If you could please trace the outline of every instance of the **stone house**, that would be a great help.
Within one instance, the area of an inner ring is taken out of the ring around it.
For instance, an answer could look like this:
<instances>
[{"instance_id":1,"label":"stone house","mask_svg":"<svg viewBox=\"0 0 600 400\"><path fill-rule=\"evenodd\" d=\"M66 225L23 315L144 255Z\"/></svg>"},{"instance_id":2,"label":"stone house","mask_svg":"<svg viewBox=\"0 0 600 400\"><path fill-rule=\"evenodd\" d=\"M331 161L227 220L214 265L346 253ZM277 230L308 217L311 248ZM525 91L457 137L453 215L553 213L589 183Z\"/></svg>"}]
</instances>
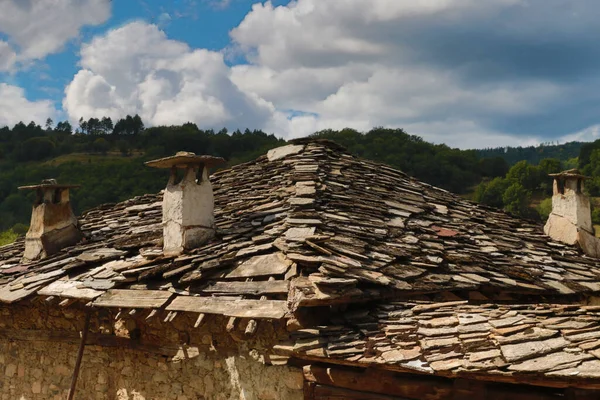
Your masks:
<instances>
[{"instance_id":1,"label":"stone house","mask_svg":"<svg viewBox=\"0 0 600 400\"><path fill-rule=\"evenodd\" d=\"M572 171L555 178L555 213L559 231L516 218L423 183L390 167L353 157L334 143L301 139L250 162L208 175L220 158L182 153L147 165L171 170L166 190L88 211L74 219L68 198L72 186L49 181L22 189L36 191L30 231L24 239L0 248L0 399L372 399L593 399L600 397L600 309L596 295L600 290L600 265L587 244L588 215L564 204L585 204L580 175ZM563 238L573 224L575 240Z\"/></svg>"}]
</instances>

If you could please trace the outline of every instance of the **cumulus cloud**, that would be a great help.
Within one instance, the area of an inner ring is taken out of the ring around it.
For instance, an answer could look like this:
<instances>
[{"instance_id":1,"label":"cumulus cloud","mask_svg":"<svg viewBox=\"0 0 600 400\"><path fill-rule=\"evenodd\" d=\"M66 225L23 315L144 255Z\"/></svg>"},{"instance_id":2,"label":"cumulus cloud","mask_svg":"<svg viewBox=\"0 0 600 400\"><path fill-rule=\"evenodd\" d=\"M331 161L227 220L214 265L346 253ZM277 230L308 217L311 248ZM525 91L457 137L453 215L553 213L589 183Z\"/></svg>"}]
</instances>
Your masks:
<instances>
[{"instance_id":1,"label":"cumulus cloud","mask_svg":"<svg viewBox=\"0 0 600 400\"><path fill-rule=\"evenodd\" d=\"M97 25L106 21L110 15L110 0L0 0L0 32L8 37L20 61L40 59L49 54L59 51L67 41L77 37L81 28L86 25Z\"/></svg>"},{"instance_id":2,"label":"cumulus cloud","mask_svg":"<svg viewBox=\"0 0 600 400\"><path fill-rule=\"evenodd\" d=\"M11 126L21 121L27 122L33 121L41 125L45 122L48 117L54 117L57 112L51 102L47 100L37 101L28 101L22 88L4 83L0 83L0 127L5 126Z\"/></svg>"},{"instance_id":3,"label":"cumulus cloud","mask_svg":"<svg viewBox=\"0 0 600 400\"><path fill-rule=\"evenodd\" d=\"M202 49L191 49L184 43L169 39L156 26L137 21L110 31L82 46L80 64L82 68L66 88L63 106L72 120L105 115L117 118L127 114L138 113L148 125L178 124L190 121L207 128L219 128L226 126L230 129L267 126L275 113L273 105L255 95L242 92L231 80L229 67L225 64L221 53Z\"/></svg>"},{"instance_id":4,"label":"cumulus cloud","mask_svg":"<svg viewBox=\"0 0 600 400\"><path fill-rule=\"evenodd\" d=\"M561 137L567 132L578 132L600 122L595 111L599 101L596 88L600 58L597 54L595 40L600 30L596 22L600 13L600 5L592 0L563 1L559 0L435 0L431 1L363 0L298 0L277 8L269 2L254 5L251 11L231 33L235 51L244 55L248 63L233 67L232 78L240 88L273 103L278 109L308 112L287 119L278 125L290 135L306 135L316 128L348 126L363 129L375 126L402 127L429 140L465 147L500 144L515 145Z\"/></svg>"},{"instance_id":5,"label":"cumulus cloud","mask_svg":"<svg viewBox=\"0 0 600 400\"><path fill-rule=\"evenodd\" d=\"M6 42L0 40L0 71L6 71L10 70L14 63L16 59L16 54L10 45Z\"/></svg>"},{"instance_id":6,"label":"cumulus cloud","mask_svg":"<svg viewBox=\"0 0 600 400\"><path fill-rule=\"evenodd\" d=\"M307 135L319 129L350 127L365 131L374 126L399 127L428 140L463 147L531 144L537 142L589 135L600 122L597 114L600 55L596 52L600 6L596 0L441 0L419 1L378 0L297 0L276 8L270 1L255 4L240 24L231 31L231 46L221 52L196 49L167 37L158 27L136 21L97 37L82 46L80 70L66 89L63 106L71 118L109 115L114 118L138 112L149 125L182 123L192 121L205 128L261 128L287 138ZM224 62L224 54L246 60L231 67Z\"/></svg>"}]
</instances>

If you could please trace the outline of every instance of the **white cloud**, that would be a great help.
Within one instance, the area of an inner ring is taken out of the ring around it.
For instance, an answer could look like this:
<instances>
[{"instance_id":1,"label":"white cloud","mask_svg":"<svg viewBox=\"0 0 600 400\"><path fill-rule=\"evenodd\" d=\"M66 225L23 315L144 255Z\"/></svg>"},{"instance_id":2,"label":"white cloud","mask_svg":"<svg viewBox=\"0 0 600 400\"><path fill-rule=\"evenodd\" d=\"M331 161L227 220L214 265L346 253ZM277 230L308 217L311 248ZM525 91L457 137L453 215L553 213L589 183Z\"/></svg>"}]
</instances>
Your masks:
<instances>
[{"instance_id":1,"label":"white cloud","mask_svg":"<svg viewBox=\"0 0 600 400\"><path fill-rule=\"evenodd\" d=\"M46 100L38 101L28 101L22 88L4 83L0 83L0 127L5 126L11 126L21 121L28 124L31 120L41 125L45 122L48 117L55 117L57 112L50 101Z\"/></svg>"},{"instance_id":2,"label":"white cloud","mask_svg":"<svg viewBox=\"0 0 600 400\"><path fill-rule=\"evenodd\" d=\"M254 5L251 11L231 33L233 44L231 51L245 56L249 63L232 67L232 80L242 89L273 103L278 109L308 112L317 116L303 115L277 121L282 133L292 136L304 135L315 129L349 127L366 130L373 126L401 127L428 140L464 147L500 144L527 144L538 142L542 136L555 134L546 129L560 130L559 123L554 128L547 121L557 118L564 118L565 103L596 86L574 89L575 79L565 80L559 63L561 50L575 52L569 56L576 60L579 51L585 56L585 39L594 28L599 7L589 0L571 2L527 0L433 0L429 1L365 0L298 0L276 8L269 2ZM573 63L564 63L563 70L573 69ZM592 94L587 96L596 107L597 99ZM567 73L579 78L585 75L572 71ZM556 50L548 54L548 47Z\"/></svg>"},{"instance_id":3,"label":"white cloud","mask_svg":"<svg viewBox=\"0 0 600 400\"><path fill-rule=\"evenodd\" d=\"M595 109L600 96L595 91L600 58L594 58L597 16L600 8L594 0L485 0L298 0L276 8L269 2L255 4L239 25L231 31L232 45L220 52L197 49L168 38L158 27L137 21L112 30L81 47L81 69L66 89L63 106L72 120L105 115L115 118L138 112L148 125L194 122L204 128L261 128L287 138L307 135L321 129L350 127L365 131L374 126L398 127L431 141L462 147L532 144L597 124ZM248 62L230 67L223 60L224 53L244 57ZM585 125L573 127L581 115Z\"/></svg>"},{"instance_id":4,"label":"white cloud","mask_svg":"<svg viewBox=\"0 0 600 400\"><path fill-rule=\"evenodd\" d=\"M97 25L106 21L110 15L110 0L0 0L0 32L8 36L10 43L14 45L18 60L23 61L40 59L49 54L59 51L67 41L77 37L81 28L87 25Z\"/></svg>"},{"instance_id":5,"label":"white cloud","mask_svg":"<svg viewBox=\"0 0 600 400\"><path fill-rule=\"evenodd\" d=\"M589 142L594 141L600 138L600 124L595 124L580 131L572 133L562 136L559 140L560 143L563 143L575 141L580 141Z\"/></svg>"},{"instance_id":6,"label":"white cloud","mask_svg":"<svg viewBox=\"0 0 600 400\"><path fill-rule=\"evenodd\" d=\"M140 22L133 22L95 38L82 46L80 64L82 68L66 88L63 106L72 120L106 115L116 119L127 114L139 113L147 125L178 124L190 121L206 128L219 128L226 126L230 129L266 126L273 117L274 106L255 95L242 92L230 79L230 70L224 62L222 53L202 49L192 50L184 43L168 39L156 26Z\"/></svg>"},{"instance_id":7,"label":"white cloud","mask_svg":"<svg viewBox=\"0 0 600 400\"><path fill-rule=\"evenodd\" d=\"M6 71L10 70L14 63L16 59L16 54L10 45L6 42L0 40L0 71Z\"/></svg>"}]
</instances>

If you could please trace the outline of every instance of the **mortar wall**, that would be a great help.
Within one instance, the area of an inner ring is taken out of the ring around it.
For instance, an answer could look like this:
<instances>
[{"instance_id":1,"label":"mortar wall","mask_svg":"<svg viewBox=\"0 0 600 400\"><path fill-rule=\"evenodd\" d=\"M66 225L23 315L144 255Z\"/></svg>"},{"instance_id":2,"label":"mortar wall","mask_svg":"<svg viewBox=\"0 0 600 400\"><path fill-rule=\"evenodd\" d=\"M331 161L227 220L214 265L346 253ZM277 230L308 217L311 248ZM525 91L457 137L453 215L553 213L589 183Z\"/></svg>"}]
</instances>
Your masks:
<instances>
[{"instance_id":1,"label":"mortar wall","mask_svg":"<svg viewBox=\"0 0 600 400\"><path fill-rule=\"evenodd\" d=\"M136 325L135 320L114 320L114 313L109 311L109 315L91 314L91 337L119 337L125 342L130 342L128 328L134 328L140 344L150 351L109 346L86 345L77 386L76 399L101 399L134 400L167 399L185 400L208 399L302 399L302 373L296 368L263 364L267 343L278 335L277 326L263 324L262 333L260 327L255 340L234 340L224 330L225 318L214 318L203 326L194 330L189 317L185 315L170 324L156 318L152 323ZM0 308L0 399L65 399L70 385L78 348L78 339L74 334L83 327L84 311L79 309L63 310L42 305L26 307L18 306ZM60 334L54 339L46 337L51 332ZM173 338L186 338L174 343Z\"/></svg>"}]
</instances>

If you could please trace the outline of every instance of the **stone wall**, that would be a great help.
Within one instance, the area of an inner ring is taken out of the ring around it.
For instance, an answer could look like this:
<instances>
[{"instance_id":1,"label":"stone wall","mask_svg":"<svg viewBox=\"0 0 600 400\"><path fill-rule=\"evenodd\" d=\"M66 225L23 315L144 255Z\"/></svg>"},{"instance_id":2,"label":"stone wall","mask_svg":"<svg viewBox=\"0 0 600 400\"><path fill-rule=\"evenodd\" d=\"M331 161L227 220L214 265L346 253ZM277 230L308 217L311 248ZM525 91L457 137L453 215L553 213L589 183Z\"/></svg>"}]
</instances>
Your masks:
<instances>
[{"instance_id":1,"label":"stone wall","mask_svg":"<svg viewBox=\"0 0 600 400\"><path fill-rule=\"evenodd\" d=\"M242 320L232 336L225 329L226 319L215 317L199 328L193 328L193 316L182 315L167 323L157 317L143 324L145 313L136 318L114 319L115 311L92 312L90 335L85 351L77 386L76 399L108 399L129 400L172 399L180 400L215 399L301 399L303 379L300 369L283 366L265 365L266 349L282 333L276 323L261 322L254 339L240 340L234 333L244 329ZM63 309L38 303L27 306L0 307L0 399L65 399L69 388L78 350L78 330L83 327L85 312L82 308L74 307ZM108 345L99 345L103 340Z\"/></svg>"}]
</instances>

